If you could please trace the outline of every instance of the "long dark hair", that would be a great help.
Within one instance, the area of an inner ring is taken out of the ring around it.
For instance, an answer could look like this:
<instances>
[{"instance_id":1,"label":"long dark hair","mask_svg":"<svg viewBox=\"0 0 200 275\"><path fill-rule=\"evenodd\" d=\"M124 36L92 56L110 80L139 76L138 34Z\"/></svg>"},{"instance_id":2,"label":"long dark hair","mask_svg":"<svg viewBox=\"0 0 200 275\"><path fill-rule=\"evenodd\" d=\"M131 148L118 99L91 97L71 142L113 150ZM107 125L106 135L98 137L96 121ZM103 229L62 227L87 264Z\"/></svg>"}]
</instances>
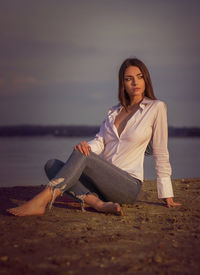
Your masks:
<instances>
[{"instance_id":1,"label":"long dark hair","mask_svg":"<svg viewBox=\"0 0 200 275\"><path fill-rule=\"evenodd\" d=\"M124 82L124 74L126 69L130 66L135 66L139 68L143 75L145 83L145 88L144 95L149 98L155 100L156 98L154 94L154 93L150 76L149 72L145 64L140 60L136 58L127 58L122 64L119 70L119 78L118 97L120 102L123 107L127 110L127 108L130 103L130 99L128 94L125 89Z\"/></svg>"}]
</instances>

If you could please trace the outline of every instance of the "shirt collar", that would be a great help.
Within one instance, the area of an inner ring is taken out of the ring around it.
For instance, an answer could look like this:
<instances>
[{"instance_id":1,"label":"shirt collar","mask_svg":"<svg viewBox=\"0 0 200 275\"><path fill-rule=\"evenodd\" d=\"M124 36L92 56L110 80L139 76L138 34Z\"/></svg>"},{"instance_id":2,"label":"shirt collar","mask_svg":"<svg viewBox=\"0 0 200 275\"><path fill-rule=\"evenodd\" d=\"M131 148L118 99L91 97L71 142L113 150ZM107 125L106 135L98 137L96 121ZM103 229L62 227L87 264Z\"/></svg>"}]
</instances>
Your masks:
<instances>
[{"instance_id":1,"label":"shirt collar","mask_svg":"<svg viewBox=\"0 0 200 275\"><path fill-rule=\"evenodd\" d=\"M141 106L139 107L143 109L142 110L144 109L146 105L150 104L152 101L153 100L145 96L141 102L139 106Z\"/></svg>"},{"instance_id":2,"label":"shirt collar","mask_svg":"<svg viewBox=\"0 0 200 275\"><path fill-rule=\"evenodd\" d=\"M121 103L118 104L114 106L110 109L109 114L116 114L117 112L117 115L120 111L122 107ZM141 102L140 105L139 105L142 110L144 109L146 105L150 104L152 101L153 100L145 96Z\"/></svg>"}]
</instances>

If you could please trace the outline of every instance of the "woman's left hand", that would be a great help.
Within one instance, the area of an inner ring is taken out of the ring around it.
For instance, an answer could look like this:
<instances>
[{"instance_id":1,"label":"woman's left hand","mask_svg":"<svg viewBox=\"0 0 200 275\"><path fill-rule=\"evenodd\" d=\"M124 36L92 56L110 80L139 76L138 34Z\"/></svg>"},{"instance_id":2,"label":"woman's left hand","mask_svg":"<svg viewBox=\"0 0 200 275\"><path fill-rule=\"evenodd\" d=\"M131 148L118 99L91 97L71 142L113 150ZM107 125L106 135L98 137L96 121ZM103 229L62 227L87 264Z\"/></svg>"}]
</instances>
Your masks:
<instances>
[{"instance_id":1,"label":"woman's left hand","mask_svg":"<svg viewBox=\"0 0 200 275\"><path fill-rule=\"evenodd\" d=\"M166 198L166 200L165 198L166 202L168 208L173 207L181 206L182 204L174 202L172 197L170 198Z\"/></svg>"}]
</instances>

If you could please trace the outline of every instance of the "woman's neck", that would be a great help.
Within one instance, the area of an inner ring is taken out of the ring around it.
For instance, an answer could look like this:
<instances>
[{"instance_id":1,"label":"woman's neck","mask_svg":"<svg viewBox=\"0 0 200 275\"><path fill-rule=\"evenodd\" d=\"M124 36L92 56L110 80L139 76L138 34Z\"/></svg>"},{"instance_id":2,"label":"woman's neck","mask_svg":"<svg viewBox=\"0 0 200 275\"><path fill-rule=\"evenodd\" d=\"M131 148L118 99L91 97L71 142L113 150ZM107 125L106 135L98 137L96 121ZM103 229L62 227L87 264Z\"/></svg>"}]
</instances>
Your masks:
<instances>
[{"instance_id":1,"label":"woman's neck","mask_svg":"<svg viewBox=\"0 0 200 275\"><path fill-rule=\"evenodd\" d=\"M132 107L141 104L139 103L143 100L144 96L138 96L136 97L137 96L130 98L130 102L129 107Z\"/></svg>"}]
</instances>

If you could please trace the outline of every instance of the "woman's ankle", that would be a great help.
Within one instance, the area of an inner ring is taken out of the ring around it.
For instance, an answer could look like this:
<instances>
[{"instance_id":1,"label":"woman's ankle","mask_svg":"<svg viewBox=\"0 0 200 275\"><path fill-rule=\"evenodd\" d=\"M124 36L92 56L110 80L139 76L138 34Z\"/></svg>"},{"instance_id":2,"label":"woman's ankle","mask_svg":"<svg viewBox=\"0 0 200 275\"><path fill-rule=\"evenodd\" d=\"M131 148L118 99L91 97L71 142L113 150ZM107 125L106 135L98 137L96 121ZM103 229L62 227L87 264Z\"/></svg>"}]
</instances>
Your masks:
<instances>
[{"instance_id":1,"label":"woman's ankle","mask_svg":"<svg viewBox=\"0 0 200 275\"><path fill-rule=\"evenodd\" d=\"M57 197L59 197L62 193L58 188L52 189L52 187L48 186L47 186L45 190L46 190L46 205L49 204L49 209L51 209L53 205L53 204Z\"/></svg>"},{"instance_id":2,"label":"woman's ankle","mask_svg":"<svg viewBox=\"0 0 200 275\"><path fill-rule=\"evenodd\" d=\"M103 206L104 202L98 198L98 197L93 194L89 194L85 196L84 197L83 199L84 203L85 203L97 210L98 210Z\"/></svg>"}]
</instances>

